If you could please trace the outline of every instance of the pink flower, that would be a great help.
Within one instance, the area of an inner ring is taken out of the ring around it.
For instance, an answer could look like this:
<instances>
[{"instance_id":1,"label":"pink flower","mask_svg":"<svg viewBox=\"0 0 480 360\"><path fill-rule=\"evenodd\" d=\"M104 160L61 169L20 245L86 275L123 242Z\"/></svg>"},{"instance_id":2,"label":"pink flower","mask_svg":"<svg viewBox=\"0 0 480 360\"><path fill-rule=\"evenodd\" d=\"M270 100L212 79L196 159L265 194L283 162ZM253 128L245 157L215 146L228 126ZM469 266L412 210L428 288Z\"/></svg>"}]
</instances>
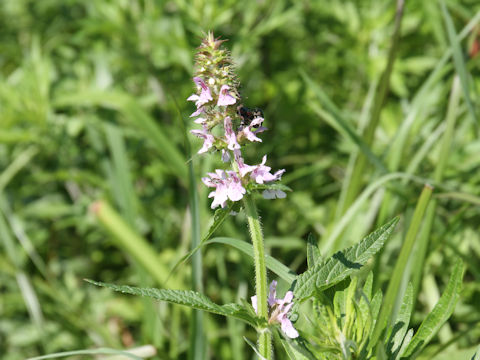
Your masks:
<instances>
[{"instance_id":1,"label":"pink flower","mask_svg":"<svg viewBox=\"0 0 480 360\"><path fill-rule=\"evenodd\" d=\"M187 101L196 101L197 111L201 108L201 106L210 101L213 100L210 90L206 83L202 79L198 77L194 77L193 79L194 81L201 90L201 91L200 95L194 94L187 98Z\"/></svg>"},{"instance_id":2,"label":"pink flower","mask_svg":"<svg viewBox=\"0 0 480 360\"><path fill-rule=\"evenodd\" d=\"M253 119L249 125L242 129L242 132L245 137L249 140L253 142L254 141L262 142L262 139L259 138L255 135L266 130L266 128L262 127L261 124L262 124L264 120L262 117L258 117L254 119ZM257 128L256 130L252 130L252 128Z\"/></svg>"},{"instance_id":3,"label":"pink flower","mask_svg":"<svg viewBox=\"0 0 480 360\"><path fill-rule=\"evenodd\" d=\"M236 99L227 91L231 88L227 85L223 85L220 90L219 97L217 104L219 106L224 106L231 105L236 103Z\"/></svg>"},{"instance_id":4,"label":"pink flower","mask_svg":"<svg viewBox=\"0 0 480 360\"><path fill-rule=\"evenodd\" d=\"M276 281L272 281L270 288L269 296L267 301L269 309L269 316L268 323L271 324L279 323L283 332L290 338L295 338L299 336L298 332L293 326L291 322L288 317L288 313L293 305L293 291L288 291L285 295L284 299L276 299L276 287L277 283ZM257 314L258 310L257 296L252 296L251 299L253 308Z\"/></svg>"},{"instance_id":5,"label":"pink flower","mask_svg":"<svg viewBox=\"0 0 480 360\"><path fill-rule=\"evenodd\" d=\"M227 163L229 162L231 158L229 152L227 150L223 149L222 148L222 153L221 158L223 162Z\"/></svg>"},{"instance_id":6,"label":"pink flower","mask_svg":"<svg viewBox=\"0 0 480 360\"><path fill-rule=\"evenodd\" d=\"M293 326L291 322L288 317L288 313L293 305L293 291L288 291L285 295L284 299L277 299L276 303L277 307L275 308L270 316L269 323L280 323L282 331L290 338L295 338L299 336L298 332Z\"/></svg>"},{"instance_id":7,"label":"pink flower","mask_svg":"<svg viewBox=\"0 0 480 360\"><path fill-rule=\"evenodd\" d=\"M241 153L240 150L237 149L233 151L234 153L235 160L237 163L241 177L243 177L247 174L255 169L255 166L251 166L244 163L244 159L241 157Z\"/></svg>"},{"instance_id":8,"label":"pink flower","mask_svg":"<svg viewBox=\"0 0 480 360\"><path fill-rule=\"evenodd\" d=\"M204 118L198 118L194 120L195 123L203 125L206 124L206 119Z\"/></svg>"},{"instance_id":9,"label":"pink flower","mask_svg":"<svg viewBox=\"0 0 480 360\"><path fill-rule=\"evenodd\" d=\"M241 156L240 150L234 150L235 161L237 162L239 171L241 177L243 177L249 173L251 178L258 184L264 184L265 182L269 182L279 180L285 171L284 169L278 171L273 174L270 173L271 168L265 165L267 158L266 154L263 156L261 164L252 166L244 163L244 160ZM266 190L264 191L268 192L263 196L267 199L270 194L270 196L275 195L269 199L271 199L276 197L280 198L284 198L286 196L284 192L280 190L275 190L273 193Z\"/></svg>"},{"instance_id":10,"label":"pink flower","mask_svg":"<svg viewBox=\"0 0 480 360\"><path fill-rule=\"evenodd\" d=\"M204 125L202 130L191 130L191 133L200 138L204 139L204 143L202 148L198 151L199 154L204 153L210 149L213 145L213 143L215 139L213 135L211 135L205 125Z\"/></svg>"},{"instance_id":11,"label":"pink flower","mask_svg":"<svg viewBox=\"0 0 480 360\"><path fill-rule=\"evenodd\" d=\"M212 210L218 206L225 207L228 199L232 201L238 201L243 198L243 196L246 192L240 180L234 171L226 171L217 169L215 173L208 173L208 177L201 178L206 186L215 188L215 191L213 191L209 194L209 198L213 197L214 199L211 205Z\"/></svg>"},{"instance_id":12,"label":"pink flower","mask_svg":"<svg viewBox=\"0 0 480 360\"><path fill-rule=\"evenodd\" d=\"M190 115L190 117L194 117L199 115L205 112L205 110L203 106L202 106L198 108L195 112ZM189 99L191 98L190 96ZM194 96L193 94L192 96Z\"/></svg>"},{"instance_id":13,"label":"pink flower","mask_svg":"<svg viewBox=\"0 0 480 360\"><path fill-rule=\"evenodd\" d=\"M225 137L226 137L228 145L228 149L232 150L240 149L240 145L238 144L236 135L233 129L231 118L228 115L224 120Z\"/></svg>"},{"instance_id":14,"label":"pink flower","mask_svg":"<svg viewBox=\"0 0 480 360\"><path fill-rule=\"evenodd\" d=\"M286 171L283 169L278 171L273 174L270 173L271 168L267 166L265 166L265 164L267 157L268 156L264 155L262 161L262 163L254 167L250 174L251 178L255 180L258 184L262 184L265 182L269 182L278 180L282 177L280 176Z\"/></svg>"},{"instance_id":15,"label":"pink flower","mask_svg":"<svg viewBox=\"0 0 480 360\"><path fill-rule=\"evenodd\" d=\"M269 290L269 295L267 301L269 306L272 307L276 302L277 301L276 296L276 291L277 281L273 280L270 285Z\"/></svg>"}]
</instances>

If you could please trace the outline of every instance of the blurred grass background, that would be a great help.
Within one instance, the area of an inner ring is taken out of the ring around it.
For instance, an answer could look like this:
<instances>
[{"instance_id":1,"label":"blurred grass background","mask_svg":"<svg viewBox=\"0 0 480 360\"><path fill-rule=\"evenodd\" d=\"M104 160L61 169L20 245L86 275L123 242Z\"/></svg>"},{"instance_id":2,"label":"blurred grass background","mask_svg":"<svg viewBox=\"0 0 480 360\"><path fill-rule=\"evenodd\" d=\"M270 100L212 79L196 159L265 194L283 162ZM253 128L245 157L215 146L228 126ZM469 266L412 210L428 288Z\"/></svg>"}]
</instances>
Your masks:
<instances>
[{"instance_id":1,"label":"blurred grass background","mask_svg":"<svg viewBox=\"0 0 480 360\"><path fill-rule=\"evenodd\" d=\"M419 296L412 322L417 325L436 302L448 278L454 255L460 255L467 265L463 295L450 322L440 331L426 358L445 359L470 359L480 339L480 143L479 137L480 5L476 0L446 0L446 12L437 1L407 1L388 93L371 142L364 135L393 40L395 1L313 1L158 1L2 0L0 6L0 355L8 360L61 351L106 346L121 349L153 343L162 359L187 358L190 313L187 309L116 294L90 286L81 279L176 288L190 284L190 265L183 265L166 285L162 283L171 267L190 248L191 222L187 177L190 160L199 178L219 165L218 156L188 157L180 111L189 130L193 127L187 116L194 110L185 100L192 92L194 52L207 29L226 39L238 69L245 106L262 107L269 130L264 142L246 149L249 163L258 163L265 153L273 169L286 168L284 183L295 190L284 200L258 202L269 252L297 273L305 268L306 235L315 234L325 255L356 242L374 227L400 213L407 224L425 181L435 185L434 203L422 236L428 237L423 273L416 268ZM229 246L211 245L203 250L204 292L219 304L253 295L252 260ZM157 276L140 264L128 247L103 229L88 208L98 199L108 200L124 219L147 243L159 265ZM256 334L239 323L208 315L204 319L210 359L244 359L252 356L241 334L253 340ZM385 249L376 265L377 286L382 286L390 276L403 234L401 230ZM216 234L248 240L243 214L228 220ZM364 155L364 144L381 167L367 163L363 172L353 179L359 188L348 194L355 157ZM198 182L202 235L206 232L212 216L205 186ZM447 110L456 73L460 78L459 103L448 117ZM190 137L194 153L200 142ZM461 42L454 41L466 26ZM344 129L354 130L361 142ZM357 200L356 211L346 211ZM448 152L441 151L446 140Z\"/></svg>"}]
</instances>

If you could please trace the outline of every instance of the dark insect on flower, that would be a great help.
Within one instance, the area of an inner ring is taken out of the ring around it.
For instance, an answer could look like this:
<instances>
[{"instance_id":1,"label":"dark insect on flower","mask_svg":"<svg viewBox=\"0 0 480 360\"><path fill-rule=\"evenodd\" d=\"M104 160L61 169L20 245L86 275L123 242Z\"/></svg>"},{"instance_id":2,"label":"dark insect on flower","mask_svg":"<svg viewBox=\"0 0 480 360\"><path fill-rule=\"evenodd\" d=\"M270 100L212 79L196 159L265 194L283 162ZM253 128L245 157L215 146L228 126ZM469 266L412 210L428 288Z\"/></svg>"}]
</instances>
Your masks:
<instances>
[{"instance_id":1,"label":"dark insect on flower","mask_svg":"<svg viewBox=\"0 0 480 360\"><path fill-rule=\"evenodd\" d=\"M246 107L240 104L237 108L237 113L241 119L240 128L241 129L249 125L254 119L259 117L263 118L264 116L263 111L259 108L255 108L251 109ZM258 125L252 127L257 128L258 128Z\"/></svg>"}]
</instances>

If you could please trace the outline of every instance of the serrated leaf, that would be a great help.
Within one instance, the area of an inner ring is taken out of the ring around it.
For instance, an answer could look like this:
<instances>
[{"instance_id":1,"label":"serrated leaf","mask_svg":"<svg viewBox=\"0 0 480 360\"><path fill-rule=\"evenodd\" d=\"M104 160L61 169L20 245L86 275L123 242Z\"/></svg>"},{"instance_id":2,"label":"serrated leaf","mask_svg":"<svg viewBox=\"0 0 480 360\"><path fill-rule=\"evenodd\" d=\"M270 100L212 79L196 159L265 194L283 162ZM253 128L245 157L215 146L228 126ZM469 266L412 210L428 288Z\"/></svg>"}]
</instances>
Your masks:
<instances>
[{"instance_id":1,"label":"serrated leaf","mask_svg":"<svg viewBox=\"0 0 480 360\"><path fill-rule=\"evenodd\" d=\"M387 354L389 359L396 359L406 333L407 332L413 305L413 288L412 283L409 283L406 290L396 321L391 330L391 335L387 344Z\"/></svg>"},{"instance_id":2,"label":"serrated leaf","mask_svg":"<svg viewBox=\"0 0 480 360\"><path fill-rule=\"evenodd\" d=\"M404 359L411 359L416 357L423 347L425 347L432 338L451 315L459 298L463 280L464 266L462 261L458 259L455 265L451 276L444 292L432 311L428 314L410 343L401 358Z\"/></svg>"},{"instance_id":3,"label":"serrated leaf","mask_svg":"<svg viewBox=\"0 0 480 360\"><path fill-rule=\"evenodd\" d=\"M345 250L335 253L331 258L316 265L297 277L293 291L296 299L302 301L312 296L314 292L323 290L336 284L362 267L367 261L372 256L382 247L393 231L399 219L395 218L363 239L357 244Z\"/></svg>"},{"instance_id":4,"label":"serrated leaf","mask_svg":"<svg viewBox=\"0 0 480 360\"><path fill-rule=\"evenodd\" d=\"M238 304L233 304L219 305L210 300L208 297L203 294L189 290L178 290L147 288L142 288L125 285L118 285L94 281L86 279L86 281L97 286L105 287L120 292L140 296L149 297L158 300L186 306L220 315L232 317L242 320L253 326L257 324L257 319L249 314L248 310Z\"/></svg>"},{"instance_id":5,"label":"serrated leaf","mask_svg":"<svg viewBox=\"0 0 480 360\"><path fill-rule=\"evenodd\" d=\"M301 341L297 340L281 338L281 342L290 360L316 360L315 356L309 351Z\"/></svg>"},{"instance_id":6,"label":"serrated leaf","mask_svg":"<svg viewBox=\"0 0 480 360\"><path fill-rule=\"evenodd\" d=\"M317 241L313 235L312 233L309 233L307 237L307 262L308 268L310 268L321 261L321 255L320 250L319 250Z\"/></svg>"}]
</instances>

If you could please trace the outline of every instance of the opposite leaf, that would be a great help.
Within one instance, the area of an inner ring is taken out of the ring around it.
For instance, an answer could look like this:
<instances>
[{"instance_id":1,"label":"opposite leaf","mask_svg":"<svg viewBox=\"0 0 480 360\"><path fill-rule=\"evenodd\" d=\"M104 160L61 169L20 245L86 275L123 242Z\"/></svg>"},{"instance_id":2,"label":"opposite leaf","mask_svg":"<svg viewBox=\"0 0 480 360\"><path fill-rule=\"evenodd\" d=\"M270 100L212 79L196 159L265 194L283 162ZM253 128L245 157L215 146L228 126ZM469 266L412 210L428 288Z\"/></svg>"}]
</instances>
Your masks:
<instances>
[{"instance_id":1,"label":"opposite leaf","mask_svg":"<svg viewBox=\"0 0 480 360\"><path fill-rule=\"evenodd\" d=\"M399 219L395 218L369 235L357 244L345 250L337 252L330 258L325 261L316 264L305 272L297 277L294 288L294 294L297 301L302 301L312 296L315 291L323 290L334 285L362 267L368 260L373 255L382 247L393 231Z\"/></svg>"},{"instance_id":2,"label":"opposite leaf","mask_svg":"<svg viewBox=\"0 0 480 360\"><path fill-rule=\"evenodd\" d=\"M148 297L158 300L191 307L197 309L225 316L228 316L242 320L253 326L256 326L256 318L251 316L245 308L238 304L227 304L222 306L213 302L205 295L194 291L148 288L142 288L123 285L117 285L93 281L86 279L87 282L95 285L112 289L119 292Z\"/></svg>"}]
</instances>

